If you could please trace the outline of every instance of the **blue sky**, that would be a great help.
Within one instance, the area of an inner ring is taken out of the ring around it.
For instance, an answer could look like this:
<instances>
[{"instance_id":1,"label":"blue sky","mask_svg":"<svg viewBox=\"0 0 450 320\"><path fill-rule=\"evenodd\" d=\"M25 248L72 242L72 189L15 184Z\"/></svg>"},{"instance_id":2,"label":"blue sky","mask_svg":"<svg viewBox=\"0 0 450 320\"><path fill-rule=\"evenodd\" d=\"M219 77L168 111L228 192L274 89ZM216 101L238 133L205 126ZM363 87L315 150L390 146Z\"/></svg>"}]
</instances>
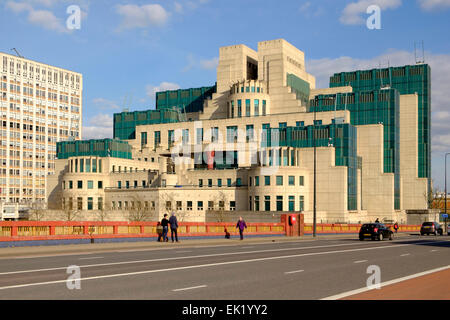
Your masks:
<instances>
[{"instance_id":1,"label":"blue sky","mask_svg":"<svg viewBox=\"0 0 450 320\"><path fill-rule=\"evenodd\" d=\"M112 0L0 0L0 51L11 53L10 49L15 47L27 58L80 72L84 77L83 134L85 138L111 136L112 113L122 111L124 106L134 110L154 108L154 92L158 90L212 85L215 81L219 46L245 44L255 49L259 41L283 38L305 52L307 70L316 76L318 87L328 87L328 77L335 72L371 68L379 66L414 64L414 41L425 41L425 58L432 68L433 177L436 185L443 188L443 152L450 152L450 43L448 35L450 28L450 0L317 0L313 1L209 0L144 0L140 1ZM81 30L68 31L66 27L67 7L73 4L79 5L82 10ZM369 30L366 26L366 7L374 3L381 7L381 30Z\"/></svg>"}]
</instances>

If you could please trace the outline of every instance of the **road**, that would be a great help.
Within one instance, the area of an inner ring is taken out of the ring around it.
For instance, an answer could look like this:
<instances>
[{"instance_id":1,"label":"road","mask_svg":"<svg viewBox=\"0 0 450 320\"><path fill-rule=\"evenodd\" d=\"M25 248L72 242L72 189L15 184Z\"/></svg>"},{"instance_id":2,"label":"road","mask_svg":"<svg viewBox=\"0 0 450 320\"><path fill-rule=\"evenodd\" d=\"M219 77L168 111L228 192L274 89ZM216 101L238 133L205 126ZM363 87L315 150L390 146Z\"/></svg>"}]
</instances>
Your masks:
<instances>
[{"instance_id":1,"label":"road","mask_svg":"<svg viewBox=\"0 0 450 320\"><path fill-rule=\"evenodd\" d=\"M167 245L165 251L154 247L136 250L120 250L66 255L58 254L44 256L24 257L19 256L0 259L0 300L17 299L89 299L214 300L248 300L273 299L280 300L317 299L344 299L348 297L357 298L357 294L363 294L369 277L368 266L379 266L382 283L441 268L448 270L450 263L450 237L423 237L412 235L403 236L390 241L358 241L354 235L343 238L313 240L273 241L264 238L258 242L225 240L220 245L191 245L186 241L179 245L159 244L160 247ZM449 286L442 286L439 277L435 277L433 290L440 291L439 297L450 299ZM69 289L67 284L74 286L78 277L67 273L68 266L78 266L80 271L80 289ZM425 292L418 283L410 299L425 297ZM409 290L407 285L391 294L391 296L403 290Z\"/></svg>"}]
</instances>

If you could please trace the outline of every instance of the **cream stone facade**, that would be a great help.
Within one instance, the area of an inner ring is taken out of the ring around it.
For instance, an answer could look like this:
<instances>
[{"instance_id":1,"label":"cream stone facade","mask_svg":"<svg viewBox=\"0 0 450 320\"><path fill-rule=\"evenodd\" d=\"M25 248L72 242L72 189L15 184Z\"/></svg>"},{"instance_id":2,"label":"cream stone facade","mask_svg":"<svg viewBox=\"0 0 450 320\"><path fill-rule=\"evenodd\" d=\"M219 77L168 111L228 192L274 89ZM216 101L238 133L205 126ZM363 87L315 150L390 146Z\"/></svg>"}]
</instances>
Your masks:
<instances>
[{"instance_id":1,"label":"cream stone facade","mask_svg":"<svg viewBox=\"0 0 450 320\"><path fill-rule=\"evenodd\" d=\"M354 222L406 220L405 210L426 209L427 178L418 178L417 170L418 100L417 95L399 95L395 89L381 89L369 94L369 98L355 91L351 85L331 88L315 88L315 77L306 72L304 53L284 40L259 42L257 51L242 45L219 48L216 91L203 103L203 110L185 115L175 122L168 123L134 124L134 139L126 140L132 150L130 159L107 155L97 156L97 162L102 161L102 172L78 172L74 164L92 155L73 155L57 161L57 172L48 188L49 204L55 210L108 211L122 214L123 219L160 219L165 213L176 212L182 221L206 221L208 213L254 212L266 215L276 212L304 212L306 222L312 222L314 206L314 176L316 176L316 208L318 222ZM370 102L377 98L381 109L398 113L391 118L394 124L370 121L362 124L355 122L358 103ZM387 144L385 126L394 126L399 134L392 135L393 144ZM314 110L314 103L323 98L327 110ZM314 169L314 148L316 156L316 173ZM391 160L397 167L386 165ZM343 99L343 108L336 107Z\"/></svg>"},{"instance_id":2,"label":"cream stone facade","mask_svg":"<svg viewBox=\"0 0 450 320\"><path fill-rule=\"evenodd\" d=\"M82 124L82 102L83 80L82 74L20 57L0 52L0 202L13 202L29 207L37 203L44 203L46 199L47 175L55 173L56 142L70 139L81 140Z\"/></svg>"}]
</instances>

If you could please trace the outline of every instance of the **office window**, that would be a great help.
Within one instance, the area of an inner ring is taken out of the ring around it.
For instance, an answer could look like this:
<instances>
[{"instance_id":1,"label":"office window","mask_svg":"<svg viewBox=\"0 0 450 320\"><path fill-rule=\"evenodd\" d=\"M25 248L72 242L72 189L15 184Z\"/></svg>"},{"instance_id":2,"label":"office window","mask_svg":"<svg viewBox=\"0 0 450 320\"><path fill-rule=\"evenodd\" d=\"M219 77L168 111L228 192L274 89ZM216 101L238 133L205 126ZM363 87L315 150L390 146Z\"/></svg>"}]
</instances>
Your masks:
<instances>
[{"instance_id":1,"label":"office window","mask_svg":"<svg viewBox=\"0 0 450 320\"><path fill-rule=\"evenodd\" d=\"M296 127L304 127L304 121L297 121L296 123Z\"/></svg>"},{"instance_id":2,"label":"office window","mask_svg":"<svg viewBox=\"0 0 450 320\"><path fill-rule=\"evenodd\" d=\"M83 199L82 197L78 197L77 200L77 209L79 210L83 210Z\"/></svg>"},{"instance_id":3,"label":"office window","mask_svg":"<svg viewBox=\"0 0 450 320\"><path fill-rule=\"evenodd\" d=\"M197 210L202 211L203 211L203 201L198 201L197 204Z\"/></svg>"},{"instance_id":4,"label":"office window","mask_svg":"<svg viewBox=\"0 0 450 320\"><path fill-rule=\"evenodd\" d=\"M252 206L253 208L252 203L252 196L249 196L249 211L252 211Z\"/></svg>"},{"instance_id":5,"label":"office window","mask_svg":"<svg viewBox=\"0 0 450 320\"><path fill-rule=\"evenodd\" d=\"M234 201L230 201L229 206L230 204L230 211L235 211L236 209L236 202Z\"/></svg>"},{"instance_id":6,"label":"office window","mask_svg":"<svg viewBox=\"0 0 450 320\"><path fill-rule=\"evenodd\" d=\"M237 187L241 187L242 186L242 182L241 178L237 178L236 183Z\"/></svg>"},{"instance_id":7,"label":"office window","mask_svg":"<svg viewBox=\"0 0 450 320\"><path fill-rule=\"evenodd\" d=\"M260 100L256 99L254 101L254 114L255 116L259 116L259 101Z\"/></svg>"},{"instance_id":8,"label":"office window","mask_svg":"<svg viewBox=\"0 0 450 320\"><path fill-rule=\"evenodd\" d=\"M168 133L168 145L170 149L174 144L175 140L174 130L169 130Z\"/></svg>"},{"instance_id":9,"label":"office window","mask_svg":"<svg viewBox=\"0 0 450 320\"><path fill-rule=\"evenodd\" d=\"M103 182L102 181L98 181L98 189L103 189Z\"/></svg>"},{"instance_id":10,"label":"office window","mask_svg":"<svg viewBox=\"0 0 450 320\"><path fill-rule=\"evenodd\" d=\"M187 201L187 209L188 211L192 211L193 207L193 202L191 201Z\"/></svg>"},{"instance_id":11,"label":"office window","mask_svg":"<svg viewBox=\"0 0 450 320\"><path fill-rule=\"evenodd\" d=\"M69 181L69 189L73 189L73 181Z\"/></svg>"},{"instance_id":12,"label":"office window","mask_svg":"<svg viewBox=\"0 0 450 320\"><path fill-rule=\"evenodd\" d=\"M314 120L314 125L322 125L322 120Z\"/></svg>"},{"instance_id":13,"label":"office window","mask_svg":"<svg viewBox=\"0 0 450 320\"><path fill-rule=\"evenodd\" d=\"M199 180L199 187L203 187L203 179L199 179L198 182Z\"/></svg>"},{"instance_id":14,"label":"office window","mask_svg":"<svg viewBox=\"0 0 450 320\"><path fill-rule=\"evenodd\" d=\"M299 211L304 211L304 196L300 196L299 199Z\"/></svg>"},{"instance_id":15,"label":"office window","mask_svg":"<svg viewBox=\"0 0 450 320\"><path fill-rule=\"evenodd\" d=\"M242 100L238 99L240 100L237 100L238 104L238 115L236 116L241 117L242 117Z\"/></svg>"},{"instance_id":16,"label":"office window","mask_svg":"<svg viewBox=\"0 0 450 320\"><path fill-rule=\"evenodd\" d=\"M283 211L283 196L276 196L276 207L277 211Z\"/></svg>"},{"instance_id":17,"label":"office window","mask_svg":"<svg viewBox=\"0 0 450 320\"><path fill-rule=\"evenodd\" d=\"M87 173L91 172L91 159L86 159L86 168L85 168Z\"/></svg>"},{"instance_id":18,"label":"office window","mask_svg":"<svg viewBox=\"0 0 450 320\"><path fill-rule=\"evenodd\" d=\"M270 186L270 176L265 176L264 178L265 182L265 186Z\"/></svg>"},{"instance_id":19,"label":"office window","mask_svg":"<svg viewBox=\"0 0 450 320\"><path fill-rule=\"evenodd\" d=\"M262 103L262 115L265 116L266 114L266 100L263 100Z\"/></svg>"},{"instance_id":20,"label":"office window","mask_svg":"<svg viewBox=\"0 0 450 320\"><path fill-rule=\"evenodd\" d=\"M103 198L101 197L99 197L97 203L97 209L99 210L103 210Z\"/></svg>"},{"instance_id":21,"label":"office window","mask_svg":"<svg viewBox=\"0 0 450 320\"><path fill-rule=\"evenodd\" d=\"M295 177L293 176L289 176L288 180L289 178L289 186L295 186Z\"/></svg>"},{"instance_id":22,"label":"office window","mask_svg":"<svg viewBox=\"0 0 450 320\"><path fill-rule=\"evenodd\" d=\"M208 210L214 210L214 201L208 201Z\"/></svg>"},{"instance_id":23,"label":"office window","mask_svg":"<svg viewBox=\"0 0 450 320\"><path fill-rule=\"evenodd\" d=\"M88 182L88 189L93 189L93 181L91 180L86 181Z\"/></svg>"},{"instance_id":24,"label":"office window","mask_svg":"<svg viewBox=\"0 0 450 320\"><path fill-rule=\"evenodd\" d=\"M101 173L102 173L102 159L99 159L98 162L98 172Z\"/></svg>"},{"instance_id":25,"label":"office window","mask_svg":"<svg viewBox=\"0 0 450 320\"><path fill-rule=\"evenodd\" d=\"M147 137L147 132L141 132L141 146L143 146L147 145L148 142Z\"/></svg>"},{"instance_id":26,"label":"office window","mask_svg":"<svg viewBox=\"0 0 450 320\"><path fill-rule=\"evenodd\" d=\"M218 179L218 187L222 187L222 179Z\"/></svg>"},{"instance_id":27,"label":"office window","mask_svg":"<svg viewBox=\"0 0 450 320\"><path fill-rule=\"evenodd\" d=\"M271 202L270 196L265 196L264 199L265 211L271 211L271 206L270 202Z\"/></svg>"},{"instance_id":28,"label":"office window","mask_svg":"<svg viewBox=\"0 0 450 320\"><path fill-rule=\"evenodd\" d=\"M295 210L295 196L289 196L289 210L290 212L294 212Z\"/></svg>"},{"instance_id":29,"label":"office window","mask_svg":"<svg viewBox=\"0 0 450 320\"><path fill-rule=\"evenodd\" d=\"M249 186L251 187L252 186L252 182L253 178L251 177L249 177Z\"/></svg>"},{"instance_id":30,"label":"office window","mask_svg":"<svg viewBox=\"0 0 450 320\"><path fill-rule=\"evenodd\" d=\"M78 159L75 159L75 172L78 172Z\"/></svg>"},{"instance_id":31,"label":"office window","mask_svg":"<svg viewBox=\"0 0 450 320\"><path fill-rule=\"evenodd\" d=\"M260 200L259 196L255 196L254 201L254 210L256 211L260 211Z\"/></svg>"},{"instance_id":32,"label":"office window","mask_svg":"<svg viewBox=\"0 0 450 320\"><path fill-rule=\"evenodd\" d=\"M232 181L229 177L227 180L227 187L231 187L232 185Z\"/></svg>"},{"instance_id":33,"label":"office window","mask_svg":"<svg viewBox=\"0 0 450 320\"><path fill-rule=\"evenodd\" d=\"M259 180L260 177L259 176L255 176L255 186L259 186L260 183Z\"/></svg>"},{"instance_id":34,"label":"office window","mask_svg":"<svg viewBox=\"0 0 450 320\"><path fill-rule=\"evenodd\" d=\"M183 144L185 144L189 143L189 129L183 129L182 134L182 140Z\"/></svg>"},{"instance_id":35,"label":"office window","mask_svg":"<svg viewBox=\"0 0 450 320\"><path fill-rule=\"evenodd\" d=\"M203 142L203 128L197 128L196 131L196 140L197 144L202 144Z\"/></svg>"},{"instance_id":36,"label":"office window","mask_svg":"<svg viewBox=\"0 0 450 320\"><path fill-rule=\"evenodd\" d=\"M118 181L118 189L121 189L122 185L122 182L120 181Z\"/></svg>"},{"instance_id":37,"label":"office window","mask_svg":"<svg viewBox=\"0 0 450 320\"><path fill-rule=\"evenodd\" d=\"M214 181L212 179L208 179L208 187L212 187L213 185L212 181Z\"/></svg>"},{"instance_id":38,"label":"office window","mask_svg":"<svg viewBox=\"0 0 450 320\"><path fill-rule=\"evenodd\" d=\"M80 172L83 173L84 171L84 159L80 159Z\"/></svg>"},{"instance_id":39,"label":"office window","mask_svg":"<svg viewBox=\"0 0 450 320\"><path fill-rule=\"evenodd\" d=\"M182 201L176 201L176 210L181 211L182 209Z\"/></svg>"},{"instance_id":40,"label":"office window","mask_svg":"<svg viewBox=\"0 0 450 320\"><path fill-rule=\"evenodd\" d=\"M282 122L280 123L279 124L279 128L286 128L287 127L287 123L286 122Z\"/></svg>"},{"instance_id":41,"label":"office window","mask_svg":"<svg viewBox=\"0 0 450 320\"><path fill-rule=\"evenodd\" d=\"M77 181L77 187L78 189L82 189L83 187L83 181L79 181L81 180Z\"/></svg>"},{"instance_id":42,"label":"office window","mask_svg":"<svg viewBox=\"0 0 450 320\"><path fill-rule=\"evenodd\" d=\"M137 188L138 186L138 182L136 179L134 182L134 188Z\"/></svg>"},{"instance_id":43,"label":"office window","mask_svg":"<svg viewBox=\"0 0 450 320\"><path fill-rule=\"evenodd\" d=\"M219 128L217 127L212 127L211 130L211 142L215 142L218 141L219 137Z\"/></svg>"},{"instance_id":44,"label":"office window","mask_svg":"<svg viewBox=\"0 0 450 320\"><path fill-rule=\"evenodd\" d=\"M130 181L126 181L126 189L129 189L130 187Z\"/></svg>"},{"instance_id":45,"label":"office window","mask_svg":"<svg viewBox=\"0 0 450 320\"><path fill-rule=\"evenodd\" d=\"M235 100L231 101L231 106L230 117L233 118L234 118L234 111L235 107L234 105L234 101Z\"/></svg>"},{"instance_id":46,"label":"office window","mask_svg":"<svg viewBox=\"0 0 450 320\"><path fill-rule=\"evenodd\" d=\"M246 125L246 142L249 142L254 140L254 125Z\"/></svg>"},{"instance_id":47,"label":"office window","mask_svg":"<svg viewBox=\"0 0 450 320\"><path fill-rule=\"evenodd\" d=\"M250 105L251 101L250 99L246 99L246 117L250 117L250 113L251 107Z\"/></svg>"},{"instance_id":48,"label":"office window","mask_svg":"<svg viewBox=\"0 0 450 320\"><path fill-rule=\"evenodd\" d=\"M304 186L304 176L300 176L299 179L299 184L300 186Z\"/></svg>"},{"instance_id":49,"label":"office window","mask_svg":"<svg viewBox=\"0 0 450 320\"><path fill-rule=\"evenodd\" d=\"M154 134L154 148L158 148L160 146L161 142L161 132L159 131L155 131Z\"/></svg>"},{"instance_id":50,"label":"office window","mask_svg":"<svg viewBox=\"0 0 450 320\"><path fill-rule=\"evenodd\" d=\"M283 176L276 176L276 185L278 186L282 186L283 184Z\"/></svg>"},{"instance_id":51,"label":"office window","mask_svg":"<svg viewBox=\"0 0 450 320\"><path fill-rule=\"evenodd\" d=\"M225 209L225 202L223 201L219 201L218 206L219 204L219 210L224 211Z\"/></svg>"},{"instance_id":52,"label":"office window","mask_svg":"<svg viewBox=\"0 0 450 320\"><path fill-rule=\"evenodd\" d=\"M254 93L255 91L255 86L252 86L251 88L251 92Z\"/></svg>"},{"instance_id":53,"label":"office window","mask_svg":"<svg viewBox=\"0 0 450 320\"><path fill-rule=\"evenodd\" d=\"M93 210L93 199L92 197L88 197L87 208L89 210Z\"/></svg>"},{"instance_id":54,"label":"office window","mask_svg":"<svg viewBox=\"0 0 450 320\"><path fill-rule=\"evenodd\" d=\"M92 172L95 173L97 172L97 159L92 159Z\"/></svg>"},{"instance_id":55,"label":"office window","mask_svg":"<svg viewBox=\"0 0 450 320\"><path fill-rule=\"evenodd\" d=\"M232 143L237 142L237 126L231 126L227 127L227 143Z\"/></svg>"}]
</instances>

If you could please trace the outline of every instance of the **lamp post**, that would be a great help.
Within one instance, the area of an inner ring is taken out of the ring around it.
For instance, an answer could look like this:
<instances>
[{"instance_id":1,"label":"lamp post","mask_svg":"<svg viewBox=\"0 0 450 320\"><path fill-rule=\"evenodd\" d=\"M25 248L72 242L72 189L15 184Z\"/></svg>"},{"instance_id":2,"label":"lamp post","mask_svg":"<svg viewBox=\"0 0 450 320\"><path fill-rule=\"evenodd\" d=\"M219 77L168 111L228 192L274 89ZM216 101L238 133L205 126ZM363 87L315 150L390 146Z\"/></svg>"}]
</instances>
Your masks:
<instances>
[{"instance_id":1,"label":"lamp post","mask_svg":"<svg viewBox=\"0 0 450 320\"><path fill-rule=\"evenodd\" d=\"M314 183L313 189L314 187L313 194L313 237L316 237L316 141L315 136L316 116L316 107L314 107L314 114L313 131L313 135L314 161L314 167L313 171L314 179L313 185Z\"/></svg>"},{"instance_id":2,"label":"lamp post","mask_svg":"<svg viewBox=\"0 0 450 320\"><path fill-rule=\"evenodd\" d=\"M445 175L444 179L445 183L445 200L444 206L445 210L445 214L447 214L447 156L450 155L450 153L446 153L445 156L445 166L444 164L445 170ZM445 222L445 228L447 231L447 217L446 215Z\"/></svg>"}]
</instances>

